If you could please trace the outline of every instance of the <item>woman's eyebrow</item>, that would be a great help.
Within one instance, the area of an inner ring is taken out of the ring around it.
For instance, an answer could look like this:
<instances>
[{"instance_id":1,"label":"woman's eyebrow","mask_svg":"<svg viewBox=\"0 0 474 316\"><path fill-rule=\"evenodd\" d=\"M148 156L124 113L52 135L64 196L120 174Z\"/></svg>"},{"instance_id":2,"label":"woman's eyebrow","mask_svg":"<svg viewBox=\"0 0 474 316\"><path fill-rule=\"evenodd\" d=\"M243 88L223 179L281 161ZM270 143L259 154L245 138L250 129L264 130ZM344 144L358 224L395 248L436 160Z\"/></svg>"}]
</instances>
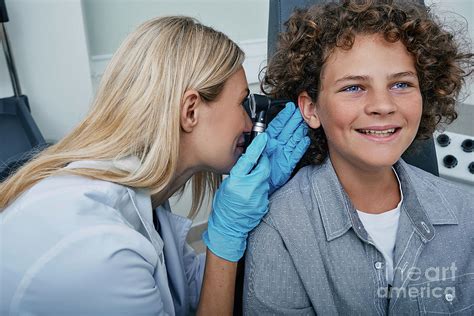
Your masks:
<instances>
[{"instance_id":1,"label":"woman's eyebrow","mask_svg":"<svg viewBox=\"0 0 474 316\"><path fill-rule=\"evenodd\" d=\"M246 100L250 93L250 91L248 87L245 91L242 91L246 94L245 95L242 100L242 103Z\"/></svg>"}]
</instances>

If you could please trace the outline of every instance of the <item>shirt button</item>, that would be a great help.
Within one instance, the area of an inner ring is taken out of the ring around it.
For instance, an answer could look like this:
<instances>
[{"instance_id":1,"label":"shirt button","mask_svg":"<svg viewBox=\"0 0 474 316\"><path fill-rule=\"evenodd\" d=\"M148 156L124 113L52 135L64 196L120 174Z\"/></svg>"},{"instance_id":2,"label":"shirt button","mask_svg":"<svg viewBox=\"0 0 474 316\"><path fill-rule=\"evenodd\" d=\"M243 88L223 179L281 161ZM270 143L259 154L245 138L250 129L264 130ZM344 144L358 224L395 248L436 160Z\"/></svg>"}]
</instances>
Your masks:
<instances>
[{"instance_id":1,"label":"shirt button","mask_svg":"<svg viewBox=\"0 0 474 316\"><path fill-rule=\"evenodd\" d=\"M374 263L376 264L374 265L377 270L379 270L383 268L383 263L379 261Z\"/></svg>"},{"instance_id":2,"label":"shirt button","mask_svg":"<svg viewBox=\"0 0 474 316\"><path fill-rule=\"evenodd\" d=\"M445 296L446 301L451 302L454 300L454 295L450 293L447 293Z\"/></svg>"}]
</instances>

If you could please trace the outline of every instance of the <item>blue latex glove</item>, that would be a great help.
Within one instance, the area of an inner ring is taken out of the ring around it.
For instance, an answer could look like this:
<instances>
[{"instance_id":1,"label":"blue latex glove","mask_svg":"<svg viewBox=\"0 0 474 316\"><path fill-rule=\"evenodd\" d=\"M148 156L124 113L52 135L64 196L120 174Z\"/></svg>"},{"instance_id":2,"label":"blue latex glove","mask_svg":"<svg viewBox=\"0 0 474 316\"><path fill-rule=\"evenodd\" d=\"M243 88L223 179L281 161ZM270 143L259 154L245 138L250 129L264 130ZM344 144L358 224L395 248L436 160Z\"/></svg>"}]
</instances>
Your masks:
<instances>
[{"instance_id":1,"label":"blue latex glove","mask_svg":"<svg viewBox=\"0 0 474 316\"><path fill-rule=\"evenodd\" d=\"M310 140L307 134L308 126L303 120L300 112L293 102L288 102L285 107L270 123L266 131L269 138L265 151L270 160L271 167L270 184L270 189L269 194L271 194L287 182L293 170L307 149L310 144Z\"/></svg>"},{"instance_id":2,"label":"blue latex glove","mask_svg":"<svg viewBox=\"0 0 474 316\"><path fill-rule=\"evenodd\" d=\"M229 261L237 261L242 257L246 247L248 233L259 224L268 209L268 201L270 166L269 158L263 154L268 138L265 132L256 137L231 170L229 176L223 181L214 197L212 213L209 218L207 231L203 232L203 240L207 247L216 255Z\"/></svg>"}]
</instances>

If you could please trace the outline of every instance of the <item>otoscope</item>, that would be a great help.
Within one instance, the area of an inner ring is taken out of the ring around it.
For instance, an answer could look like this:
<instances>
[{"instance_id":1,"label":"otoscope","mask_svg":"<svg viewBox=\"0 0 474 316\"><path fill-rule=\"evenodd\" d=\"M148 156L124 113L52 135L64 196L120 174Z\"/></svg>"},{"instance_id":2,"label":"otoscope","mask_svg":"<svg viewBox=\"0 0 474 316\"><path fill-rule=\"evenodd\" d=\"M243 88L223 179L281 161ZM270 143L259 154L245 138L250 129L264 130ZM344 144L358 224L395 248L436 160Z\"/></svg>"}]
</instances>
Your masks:
<instances>
[{"instance_id":1,"label":"otoscope","mask_svg":"<svg viewBox=\"0 0 474 316\"><path fill-rule=\"evenodd\" d=\"M256 94L250 94L246 100L243 105L247 113L251 119L253 123L253 127L251 132L245 136L246 147L250 144L253 139L259 134L264 132L272 119L285 107L286 103L291 102L291 100L277 99L272 99L264 95Z\"/></svg>"}]
</instances>

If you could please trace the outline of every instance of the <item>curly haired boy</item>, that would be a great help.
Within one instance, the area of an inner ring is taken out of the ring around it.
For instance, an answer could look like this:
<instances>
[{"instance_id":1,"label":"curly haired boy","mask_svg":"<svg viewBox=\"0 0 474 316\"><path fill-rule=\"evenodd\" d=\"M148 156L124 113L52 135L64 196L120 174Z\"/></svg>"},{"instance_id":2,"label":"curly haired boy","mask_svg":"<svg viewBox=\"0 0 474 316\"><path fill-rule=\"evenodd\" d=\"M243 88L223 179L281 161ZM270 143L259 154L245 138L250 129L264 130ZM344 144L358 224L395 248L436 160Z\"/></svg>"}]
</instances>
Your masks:
<instances>
[{"instance_id":1,"label":"curly haired boy","mask_svg":"<svg viewBox=\"0 0 474 316\"><path fill-rule=\"evenodd\" d=\"M290 182L271 197L269 213L251 235L247 255L244 309L248 314L277 314L366 315L442 313L474 314L474 196L462 188L405 163L400 157L415 139L429 137L440 123L451 123L457 116L455 105L465 78L472 74L473 54L469 51L465 52L453 34L447 31L427 8L408 1L389 1L347 0L297 11L287 23L287 30L281 36L277 52L270 61L262 86L271 97L296 99L303 117L310 128L311 145L302 162L303 167Z\"/></svg>"}]
</instances>

